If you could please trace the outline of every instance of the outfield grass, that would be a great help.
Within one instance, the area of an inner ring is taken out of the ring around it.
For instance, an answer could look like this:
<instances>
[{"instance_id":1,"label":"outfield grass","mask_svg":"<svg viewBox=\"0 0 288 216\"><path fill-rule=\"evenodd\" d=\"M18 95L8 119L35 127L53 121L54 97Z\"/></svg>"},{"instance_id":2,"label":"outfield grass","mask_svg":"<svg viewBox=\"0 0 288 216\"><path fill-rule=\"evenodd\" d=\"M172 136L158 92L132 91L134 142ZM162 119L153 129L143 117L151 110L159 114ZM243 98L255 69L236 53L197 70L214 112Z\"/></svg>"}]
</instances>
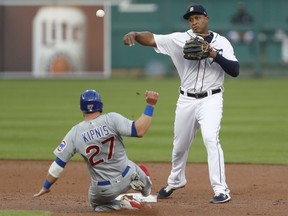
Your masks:
<instances>
[{"instance_id":1,"label":"outfield grass","mask_svg":"<svg viewBox=\"0 0 288 216\"><path fill-rule=\"evenodd\" d=\"M50 216L51 214L50 212L46 211L32 211L16 210L0 210L0 216Z\"/></svg>"},{"instance_id":2,"label":"outfield grass","mask_svg":"<svg viewBox=\"0 0 288 216\"><path fill-rule=\"evenodd\" d=\"M150 130L143 139L124 138L127 146L127 152L130 159L137 161L152 161L169 162L171 158L175 104L178 96L177 90L179 86L179 80L175 78L161 80L134 79L90 80L0 80L0 96L1 100L0 113L0 159L54 159L52 152L72 126L82 120L82 116L79 110L79 97L81 92L90 88L98 90L101 94L104 105L104 112L116 111L132 119L137 119L144 110L145 104L143 93L148 89L159 91L160 97L158 105L154 113L154 119ZM287 130L288 120L287 79L234 79L230 78L225 80L224 107L224 114L220 137L221 142L227 163L249 163L288 164L288 135ZM189 155L189 162L206 162L206 154L200 133L198 133ZM140 91L141 95L135 93Z\"/></svg>"}]
</instances>

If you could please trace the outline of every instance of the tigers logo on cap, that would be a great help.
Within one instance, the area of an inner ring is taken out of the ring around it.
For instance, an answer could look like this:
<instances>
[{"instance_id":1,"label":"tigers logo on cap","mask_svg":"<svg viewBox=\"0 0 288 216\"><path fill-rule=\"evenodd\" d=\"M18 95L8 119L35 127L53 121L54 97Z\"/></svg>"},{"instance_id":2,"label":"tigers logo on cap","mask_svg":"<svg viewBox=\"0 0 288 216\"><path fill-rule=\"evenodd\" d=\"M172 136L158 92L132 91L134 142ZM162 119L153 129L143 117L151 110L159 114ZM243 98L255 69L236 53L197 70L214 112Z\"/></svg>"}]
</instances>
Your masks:
<instances>
[{"instance_id":1,"label":"tigers logo on cap","mask_svg":"<svg viewBox=\"0 0 288 216\"><path fill-rule=\"evenodd\" d=\"M206 16L207 16L207 12L205 8L201 5L194 5L190 6L186 12L183 17L184 19L188 20L191 15L196 14L200 14Z\"/></svg>"}]
</instances>

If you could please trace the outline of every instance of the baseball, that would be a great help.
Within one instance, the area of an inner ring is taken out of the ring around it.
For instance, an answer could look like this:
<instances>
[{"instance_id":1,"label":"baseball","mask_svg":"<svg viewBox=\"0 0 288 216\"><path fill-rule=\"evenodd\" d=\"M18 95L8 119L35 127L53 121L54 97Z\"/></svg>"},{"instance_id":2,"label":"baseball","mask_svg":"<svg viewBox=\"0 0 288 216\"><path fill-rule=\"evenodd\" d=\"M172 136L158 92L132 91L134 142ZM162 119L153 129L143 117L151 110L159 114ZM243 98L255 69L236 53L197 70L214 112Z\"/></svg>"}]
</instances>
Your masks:
<instances>
[{"instance_id":1,"label":"baseball","mask_svg":"<svg viewBox=\"0 0 288 216\"><path fill-rule=\"evenodd\" d=\"M104 10L100 9L96 11L96 16L99 17L104 17L105 13Z\"/></svg>"}]
</instances>

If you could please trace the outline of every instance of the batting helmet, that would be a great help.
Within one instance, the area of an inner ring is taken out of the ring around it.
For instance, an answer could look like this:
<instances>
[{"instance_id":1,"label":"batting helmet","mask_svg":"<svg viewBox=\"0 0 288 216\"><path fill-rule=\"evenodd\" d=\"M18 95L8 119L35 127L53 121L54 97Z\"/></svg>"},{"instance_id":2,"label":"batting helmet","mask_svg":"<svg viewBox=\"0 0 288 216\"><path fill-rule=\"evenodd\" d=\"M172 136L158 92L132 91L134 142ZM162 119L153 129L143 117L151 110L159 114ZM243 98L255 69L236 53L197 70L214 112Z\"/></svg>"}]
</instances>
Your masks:
<instances>
[{"instance_id":1,"label":"batting helmet","mask_svg":"<svg viewBox=\"0 0 288 216\"><path fill-rule=\"evenodd\" d=\"M91 89L83 92L80 97L80 108L83 112L88 113L96 112L100 112L102 113L103 108L103 104L101 100L100 94L96 91Z\"/></svg>"}]
</instances>

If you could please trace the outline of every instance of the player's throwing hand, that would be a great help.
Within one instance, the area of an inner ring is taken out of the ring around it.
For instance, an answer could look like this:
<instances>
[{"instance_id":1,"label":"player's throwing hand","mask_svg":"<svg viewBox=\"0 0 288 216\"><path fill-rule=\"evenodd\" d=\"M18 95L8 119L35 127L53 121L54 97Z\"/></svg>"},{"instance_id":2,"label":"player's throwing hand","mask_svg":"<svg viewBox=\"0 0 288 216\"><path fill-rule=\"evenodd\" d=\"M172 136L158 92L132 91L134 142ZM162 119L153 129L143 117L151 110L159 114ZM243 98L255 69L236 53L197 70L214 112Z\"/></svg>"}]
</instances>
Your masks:
<instances>
[{"instance_id":1,"label":"player's throwing hand","mask_svg":"<svg viewBox=\"0 0 288 216\"><path fill-rule=\"evenodd\" d=\"M134 43L136 34L135 32L131 32L127 34L126 34L123 39L123 41L125 45L133 46L136 44Z\"/></svg>"}]
</instances>

